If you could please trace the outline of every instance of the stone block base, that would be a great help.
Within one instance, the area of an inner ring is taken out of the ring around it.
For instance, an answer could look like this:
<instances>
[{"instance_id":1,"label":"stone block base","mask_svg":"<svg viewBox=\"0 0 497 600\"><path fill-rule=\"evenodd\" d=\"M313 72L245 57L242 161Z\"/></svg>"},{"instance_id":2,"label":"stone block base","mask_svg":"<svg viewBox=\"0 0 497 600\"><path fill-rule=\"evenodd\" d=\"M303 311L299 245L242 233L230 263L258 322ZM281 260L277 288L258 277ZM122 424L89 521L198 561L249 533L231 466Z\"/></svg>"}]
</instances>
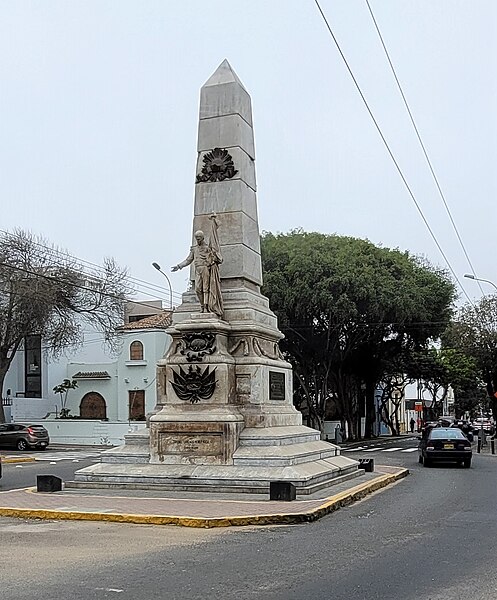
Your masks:
<instances>
[{"instance_id":1,"label":"stone block base","mask_svg":"<svg viewBox=\"0 0 497 600\"><path fill-rule=\"evenodd\" d=\"M364 471L358 468L357 461L341 456L339 447L320 440L320 432L304 426L288 426L290 427L245 428L239 436L239 446L233 454L232 464L199 464L184 461L170 462L161 461L142 463L132 460L132 446L113 449L103 454L101 463L82 469L75 474L75 481L66 483L70 487L84 487L154 489L169 491L192 491L222 493L231 492L269 494L270 482L279 481L292 483L296 488L297 496L308 496L346 479L362 475ZM116 462L119 455L122 462Z\"/></svg>"}]
</instances>

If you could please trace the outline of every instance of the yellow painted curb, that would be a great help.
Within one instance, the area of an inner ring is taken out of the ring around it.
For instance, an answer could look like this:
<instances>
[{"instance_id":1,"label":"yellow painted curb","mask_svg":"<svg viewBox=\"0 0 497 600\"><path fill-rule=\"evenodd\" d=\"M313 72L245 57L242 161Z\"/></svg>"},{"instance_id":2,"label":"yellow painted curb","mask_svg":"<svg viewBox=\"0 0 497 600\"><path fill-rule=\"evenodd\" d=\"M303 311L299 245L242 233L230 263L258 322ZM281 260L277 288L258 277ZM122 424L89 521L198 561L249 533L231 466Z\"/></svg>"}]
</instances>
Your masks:
<instances>
[{"instance_id":1,"label":"yellow painted curb","mask_svg":"<svg viewBox=\"0 0 497 600\"><path fill-rule=\"evenodd\" d=\"M36 459L33 457L14 457L12 458L0 458L0 462L3 464L26 463L27 462L35 462Z\"/></svg>"},{"instance_id":2,"label":"yellow painted curb","mask_svg":"<svg viewBox=\"0 0 497 600\"><path fill-rule=\"evenodd\" d=\"M137 524L170 525L198 528L207 528L237 526L289 524L312 522L340 508L351 504L369 494L396 482L409 474L409 469L403 469L396 473L380 475L377 479L359 485L331 497L318 507L305 512L288 514L272 514L207 518L195 517L148 515L68 511L56 510L0 507L0 516L8 517L58 520L73 520L102 521Z\"/></svg>"}]
</instances>

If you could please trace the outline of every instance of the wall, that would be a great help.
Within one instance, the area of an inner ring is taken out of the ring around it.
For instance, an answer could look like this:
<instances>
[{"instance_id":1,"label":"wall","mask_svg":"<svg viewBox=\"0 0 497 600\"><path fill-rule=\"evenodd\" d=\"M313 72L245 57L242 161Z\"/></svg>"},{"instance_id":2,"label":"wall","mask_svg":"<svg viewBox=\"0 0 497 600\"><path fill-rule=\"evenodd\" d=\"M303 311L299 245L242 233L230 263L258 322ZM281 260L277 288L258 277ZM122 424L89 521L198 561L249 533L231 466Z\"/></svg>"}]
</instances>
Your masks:
<instances>
[{"instance_id":1,"label":"wall","mask_svg":"<svg viewBox=\"0 0 497 600\"><path fill-rule=\"evenodd\" d=\"M76 419L42 419L30 423L42 425L48 430L50 437L50 444L100 445L105 445L112 446L124 444L124 436L128 433L144 427L144 423L126 423L111 421L90 420Z\"/></svg>"},{"instance_id":2,"label":"wall","mask_svg":"<svg viewBox=\"0 0 497 600\"><path fill-rule=\"evenodd\" d=\"M71 411L71 415L76 416L80 414L80 403L85 394L92 392L98 392L105 399L106 405L106 415L109 420L119 420L118 415L118 377L117 362L111 363L93 363L71 362L66 366L66 372L63 378L72 379L75 374L81 371L84 372L107 371L110 375L110 379L77 379L78 388L69 391L67 402L67 406Z\"/></svg>"},{"instance_id":3,"label":"wall","mask_svg":"<svg viewBox=\"0 0 497 600\"><path fill-rule=\"evenodd\" d=\"M151 330L126 331L124 338L123 349L118 359L117 390L118 402L116 419L128 421L128 404L129 392L136 390L145 390L145 415L154 409L156 402L156 375L157 361L164 356L171 339L164 331ZM144 361L129 361L129 347L133 341L140 341L144 347Z\"/></svg>"},{"instance_id":4,"label":"wall","mask_svg":"<svg viewBox=\"0 0 497 600\"><path fill-rule=\"evenodd\" d=\"M55 405L51 399L43 398L12 398L11 415L11 421L15 422L35 420L44 418L47 414L55 410Z\"/></svg>"}]
</instances>

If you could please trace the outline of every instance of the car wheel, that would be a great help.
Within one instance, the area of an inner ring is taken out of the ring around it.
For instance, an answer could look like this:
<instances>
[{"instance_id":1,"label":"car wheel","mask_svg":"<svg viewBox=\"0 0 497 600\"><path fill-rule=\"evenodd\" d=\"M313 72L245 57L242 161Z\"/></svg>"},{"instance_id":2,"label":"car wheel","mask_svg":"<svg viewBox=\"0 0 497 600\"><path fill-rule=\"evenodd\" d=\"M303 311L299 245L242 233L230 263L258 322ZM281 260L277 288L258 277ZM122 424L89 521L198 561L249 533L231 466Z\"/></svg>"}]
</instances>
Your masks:
<instances>
[{"instance_id":1,"label":"car wheel","mask_svg":"<svg viewBox=\"0 0 497 600\"><path fill-rule=\"evenodd\" d=\"M467 458L469 459L464 459L463 464L465 468L470 468L471 466L471 458Z\"/></svg>"},{"instance_id":2,"label":"car wheel","mask_svg":"<svg viewBox=\"0 0 497 600\"><path fill-rule=\"evenodd\" d=\"M27 450L28 446L27 442L23 439L19 439L16 444L16 448L21 451Z\"/></svg>"}]
</instances>

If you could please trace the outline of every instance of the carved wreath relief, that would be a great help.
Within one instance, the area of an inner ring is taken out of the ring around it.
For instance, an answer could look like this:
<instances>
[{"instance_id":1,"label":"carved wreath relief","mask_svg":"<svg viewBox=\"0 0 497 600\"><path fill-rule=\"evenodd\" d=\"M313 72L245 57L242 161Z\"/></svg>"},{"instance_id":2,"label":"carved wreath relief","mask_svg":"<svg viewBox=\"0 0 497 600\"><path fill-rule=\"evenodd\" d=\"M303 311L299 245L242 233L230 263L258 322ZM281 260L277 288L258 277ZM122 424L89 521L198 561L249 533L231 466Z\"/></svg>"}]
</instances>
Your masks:
<instances>
[{"instance_id":1,"label":"carved wreath relief","mask_svg":"<svg viewBox=\"0 0 497 600\"><path fill-rule=\"evenodd\" d=\"M197 332L199 333L184 334L181 339L182 345L179 353L185 356L188 362L202 362L204 355L211 355L215 350L215 334L210 332Z\"/></svg>"},{"instance_id":2,"label":"carved wreath relief","mask_svg":"<svg viewBox=\"0 0 497 600\"><path fill-rule=\"evenodd\" d=\"M185 401L189 401L193 404L211 398L216 387L215 368L211 371L208 366L202 371L200 366L188 365L188 371L183 370L179 365L179 373L173 370L173 377L174 381L170 381L172 386L179 399Z\"/></svg>"},{"instance_id":3,"label":"carved wreath relief","mask_svg":"<svg viewBox=\"0 0 497 600\"><path fill-rule=\"evenodd\" d=\"M256 356L268 358L274 360L286 360L280 350L278 343L267 340L260 339L256 337L248 336L235 339L233 344L229 351L233 355L239 355L240 351L244 356Z\"/></svg>"},{"instance_id":4,"label":"carved wreath relief","mask_svg":"<svg viewBox=\"0 0 497 600\"><path fill-rule=\"evenodd\" d=\"M222 181L226 179L234 177L238 172L234 167L234 164L231 156L226 149L215 148L211 151L206 153L203 157L203 164L200 175L199 173L196 178L196 183L205 182L215 182Z\"/></svg>"}]
</instances>

